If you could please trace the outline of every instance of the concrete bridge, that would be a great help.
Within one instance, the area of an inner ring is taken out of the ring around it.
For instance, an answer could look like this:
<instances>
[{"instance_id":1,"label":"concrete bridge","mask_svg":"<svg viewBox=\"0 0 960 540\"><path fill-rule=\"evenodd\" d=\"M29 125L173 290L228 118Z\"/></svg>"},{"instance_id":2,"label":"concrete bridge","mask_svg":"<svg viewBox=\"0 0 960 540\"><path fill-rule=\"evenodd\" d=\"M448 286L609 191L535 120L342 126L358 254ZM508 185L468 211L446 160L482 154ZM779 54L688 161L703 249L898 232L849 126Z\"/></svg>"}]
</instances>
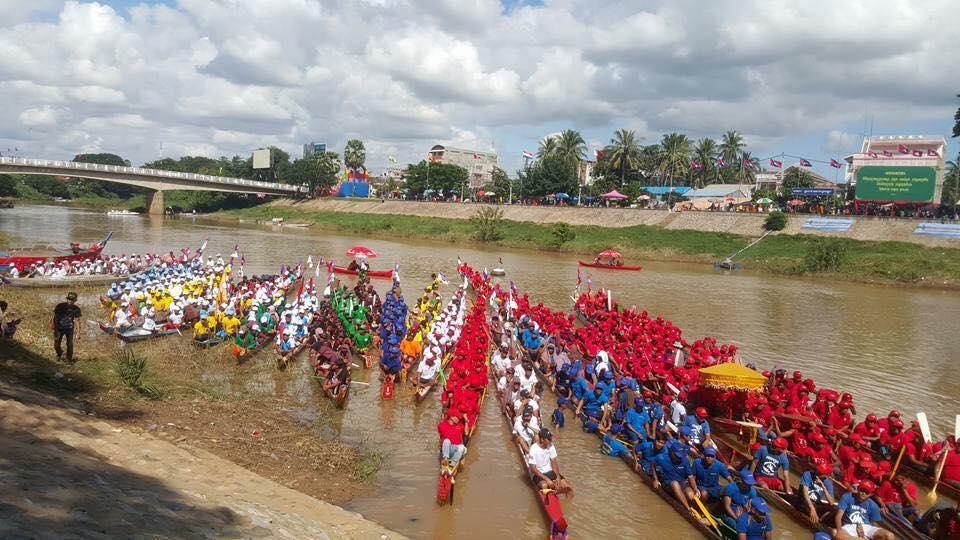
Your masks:
<instances>
[{"instance_id":1,"label":"concrete bridge","mask_svg":"<svg viewBox=\"0 0 960 540\"><path fill-rule=\"evenodd\" d=\"M271 195L294 196L308 191L307 187L284 184L264 182L235 178L150 169L63 161L42 160L8 157L0 157L0 174L27 174L76 177L138 186L149 189L146 200L146 205L150 214L160 215L164 214L163 190L172 190L216 191L236 193L262 193Z\"/></svg>"}]
</instances>

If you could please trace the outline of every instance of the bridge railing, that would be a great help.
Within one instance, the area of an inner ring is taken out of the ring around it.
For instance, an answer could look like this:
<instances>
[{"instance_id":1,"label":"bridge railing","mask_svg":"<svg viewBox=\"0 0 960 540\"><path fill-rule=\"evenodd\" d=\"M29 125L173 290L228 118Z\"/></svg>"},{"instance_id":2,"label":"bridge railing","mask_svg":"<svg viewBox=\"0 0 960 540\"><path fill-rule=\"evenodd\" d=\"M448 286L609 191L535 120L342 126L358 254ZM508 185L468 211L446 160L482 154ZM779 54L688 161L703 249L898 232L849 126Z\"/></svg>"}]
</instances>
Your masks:
<instances>
[{"instance_id":1,"label":"bridge railing","mask_svg":"<svg viewBox=\"0 0 960 540\"><path fill-rule=\"evenodd\" d=\"M276 183L255 181L246 179L151 169L138 167L130 167L55 160L44 160L9 157L0 157L0 165L16 165L53 168L68 170L90 170L100 172L146 176L161 178L179 179L210 183L244 186L297 193L306 191L306 187Z\"/></svg>"}]
</instances>

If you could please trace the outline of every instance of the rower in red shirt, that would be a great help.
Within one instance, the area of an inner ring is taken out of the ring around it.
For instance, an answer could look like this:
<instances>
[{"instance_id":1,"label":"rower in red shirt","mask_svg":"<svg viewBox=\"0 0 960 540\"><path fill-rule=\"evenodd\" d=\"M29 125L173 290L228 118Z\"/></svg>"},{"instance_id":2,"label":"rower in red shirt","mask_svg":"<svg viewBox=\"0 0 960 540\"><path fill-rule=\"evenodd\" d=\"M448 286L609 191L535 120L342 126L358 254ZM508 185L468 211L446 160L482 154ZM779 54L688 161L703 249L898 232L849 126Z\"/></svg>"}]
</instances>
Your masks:
<instances>
[{"instance_id":1,"label":"rower in red shirt","mask_svg":"<svg viewBox=\"0 0 960 540\"><path fill-rule=\"evenodd\" d=\"M878 441L881 445L886 447L892 451L899 451L903 442L903 429L904 425L903 421L898 418L890 418L885 430L881 432Z\"/></svg>"},{"instance_id":2,"label":"rower in red shirt","mask_svg":"<svg viewBox=\"0 0 960 540\"><path fill-rule=\"evenodd\" d=\"M842 471L846 469L852 464L859 460L860 455L864 448L864 439L858 434L854 433L847 438L845 443L840 446L837 453Z\"/></svg>"},{"instance_id":3,"label":"rower in red shirt","mask_svg":"<svg viewBox=\"0 0 960 540\"><path fill-rule=\"evenodd\" d=\"M853 403L843 402L831 411L828 418L827 424L838 430L848 430L852 425L853 421L853 417L851 413Z\"/></svg>"},{"instance_id":4,"label":"rower in red shirt","mask_svg":"<svg viewBox=\"0 0 960 540\"><path fill-rule=\"evenodd\" d=\"M859 463L853 464L846 468L843 475L844 483L849 484L857 484L865 480L873 480L874 474L876 470L876 465L870 456L868 455L860 457Z\"/></svg>"},{"instance_id":5,"label":"rower in red shirt","mask_svg":"<svg viewBox=\"0 0 960 540\"><path fill-rule=\"evenodd\" d=\"M808 454L813 462L818 465L823 464L833 466L837 462L837 458L827 442L827 439L820 433L816 432L811 434L810 439L810 446Z\"/></svg>"},{"instance_id":6,"label":"rower in red shirt","mask_svg":"<svg viewBox=\"0 0 960 540\"><path fill-rule=\"evenodd\" d=\"M878 418L876 414L870 413L866 417L864 421L857 424L854 429L854 433L858 434L865 441L869 444L878 439L880 434L880 428L878 424Z\"/></svg>"},{"instance_id":7,"label":"rower in red shirt","mask_svg":"<svg viewBox=\"0 0 960 540\"><path fill-rule=\"evenodd\" d=\"M892 481L888 479L884 479L876 494L883 504L886 510L900 515L908 519L912 522L916 522L919 517L917 493L917 487L913 482L901 475L896 475Z\"/></svg>"},{"instance_id":8,"label":"rower in red shirt","mask_svg":"<svg viewBox=\"0 0 960 540\"><path fill-rule=\"evenodd\" d=\"M952 440L952 436L948 441L948 446L945 451L946 456L941 475L941 481L945 482L954 486L960 488L960 441Z\"/></svg>"},{"instance_id":9,"label":"rower in red shirt","mask_svg":"<svg viewBox=\"0 0 960 540\"><path fill-rule=\"evenodd\" d=\"M896 410L891 410L887 417L878 420L877 427L881 433L885 431L889 428L891 422L895 419L901 419L901 413Z\"/></svg>"}]
</instances>

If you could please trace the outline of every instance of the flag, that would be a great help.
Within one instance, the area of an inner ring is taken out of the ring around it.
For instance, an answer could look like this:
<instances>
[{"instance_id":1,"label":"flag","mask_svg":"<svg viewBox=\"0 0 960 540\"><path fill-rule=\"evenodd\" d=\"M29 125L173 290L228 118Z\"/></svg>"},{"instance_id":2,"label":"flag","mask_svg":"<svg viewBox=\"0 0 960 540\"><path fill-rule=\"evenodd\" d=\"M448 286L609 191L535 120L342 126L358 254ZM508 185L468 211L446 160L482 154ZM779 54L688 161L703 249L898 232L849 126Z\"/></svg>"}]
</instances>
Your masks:
<instances>
[{"instance_id":1,"label":"flag","mask_svg":"<svg viewBox=\"0 0 960 540\"><path fill-rule=\"evenodd\" d=\"M476 153L473 154L473 159L479 159L479 155Z\"/></svg>"},{"instance_id":2,"label":"flag","mask_svg":"<svg viewBox=\"0 0 960 540\"><path fill-rule=\"evenodd\" d=\"M313 268L313 264L312 255L308 255L307 263L308 267L309 268Z\"/></svg>"},{"instance_id":3,"label":"flag","mask_svg":"<svg viewBox=\"0 0 960 540\"><path fill-rule=\"evenodd\" d=\"M588 287L588 291L591 289L592 285L592 277L589 273L588 275L587 281Z\"/></svg>"},{"instance_id":4,"label":"flag","mask_svg":"<svg viewBox=\"0 0 960 540\"><path fill-rule=\"evenodd\" d=\"M909 148L902 144L898 144L898 151L902 154L909 154L910 152Z\"/></svg>"},{"instance_id":5,"label":"flag","mask_svg":"<svg viewBox=\"0 0 960 540\"><path fill-rule=\"evenodd\" d=\"M879 157L877 153L870 151L872 152L868 152L869 157L873 158L877 158Z\"/></svg>"},{"instance_id":6,"label":"flag","mask_svg":"<svg viewBox=\"0 0 960 540\"><path fill-rule=\"evenodd\" d=\"M771 166L775 167L776 168L781 168L782 166L782 161L778 161L771 158L769 161Z\"/></svg>"},{"instance_id":7,"label":"flag","mask_svg":"<svg viewBox=\"0 0 960 540\"><path fill-rule=\"evenodd\" d=\"M388 160L392 163L396 164L397 162L396 158L394 156L390 155L388 155Z\"/></svg>"},{"instance_id":8,"label":"flag","mask_svg":"<svg viewBox=\"0 0 960 540\"><path fill-rule=\"evenodd\" d=\"M577 285L578 287L581 285L582 281L582 275L580 270L578 267L577 274Z\"/></svg>"},{"instance_id":9,"label":"flag","mask_svg":"<svg viewBox=\"0 0 960 540\"><path fill-rule=\"evenodd\" d=\"M445 274L443 271L439 271L438 274L438 276L441 282L445 284L449 283L447 279L446 278Z\"/></svg>"},{"instance_id":10,"label":"flag","mask_svg":"<svg viewBox=\"0 0 960 540\"><path fill-rule=\"evenodd\" d=\"M691 164L691 168L696 169L702 169L702 165L698 162L696 161L692 161Z\"/></svg>"},{"instance_id":11,"label":"flag","mask_svg":"<svg viewBox=\"0 0 960 540\"><path fill-rule=\"evenodd\" d=\"M747 159L743 159L742 162L743 167L752 168L753 165L751 161Z\"/></svg>"},{"instance_id":12,"label":"flag","mask_svg":"<svg viewBox=\"0 0 960 540\"><path fill-rule=\"evenodd\" d=\"M717 167L722 168L726 166L726 165L725 161L721 158L717 158L715 161Z\"/></svg>"},{"instance_id":13,"label":"flag","mask_svg":"<svg viewBox=\"0 0 960 540\"><path fill-rule=\"evenodd\" d=\"M930 149L927 152L927 156L934 157L939 157L939 153L936 150Z\"/></svg>"},{"instance_id":14,"label":"flag","mask_svg":"<svg viewBox=\"0 0 960 540\"><path fill-rule=\"evenodd\" d=\"M886 157L893 157L894 154L892 152L885 150L881 153Z\"/></svg>"},{"instance_id":15,"label":"flag","mask_svg":"<svg viewBox=\"0 0 960 540\"><path fill-rule=\"evenodd\" d=\"M266 193L261 192L259 192L255 194L258 199L263 199L266 197Z\"/></svg>"},{"instance_id":16,"label":"flag","mask_svg":"<svg viewBox=\"0 0 960 540\"><path fill-rule=\"evenodd\" d=\"M197 255L202 255L203 252L206 248L207 244L207 240L204 240L204 241L200 247L197 252L199 254Z\"/></svg>"},{"instance_id":17,"label":"flag","mask_svg":"<svg viewBox=\"0 0 960 540\"><path fill-rule=\"evenodd\" d=\"M534 154L529 151L523 149L522 156L525 159L532 159L534 158Z\"/></svg>"},{"instance_id":18,"label":"flag","mask_svg":"<svg viewBox=\"0 0 960 540\"><path fill-rule=\"evenodd\" d=\"M604 156L604 152L602 150L596 149L595 152L596 159L600 159Z\"/></svg>"},{"instance_id":19,"label":"flag","mask_svg":"<svg viewBox=\"0 0 960 540\"><path fill-rule=\"evenodd\" d=\"M830 162L830 166L836 168L840 168L842 167L841 163L834 159L831 159Z\"/></svg>"},{"instance_id":20,"label":"flag","mask_svg":"<svg viewBox=\"0 0 960 540\"><path fill-rule=\"evenodd\" d=\"M803 167L812 167L812 166L811 162L805 159L801 158L799 161L799 165Z\"/></svg>"},{"instance_id":21,"label":"flag","mask_svg":"<svg viewBox=\"0 0 960 540\"><path fill-rule=\"evenodd\" d=\"M239 250L239 244L236 244L234 248L233 252L231 255L231 261L235 258L239 257L238 256Z\"/></svg>"},{"instance_id":22,"label":"flag","mask_svg":"<svg viewBox=\"0 0 960 540\"><path fill-rule=\"evenodd\" d=\"M457 259L457 266L458 268L463 266L463 262L459 255Z\"/></svg>"},{"instance_id":23,"label":"flag","mask_svg":"<svg viewBox=\"0 0 960 540\"><path fill-rule=\"evenodd\" d=\"M315 268L314 275L318 280L320 276L320 270L323 263L321 258L321 262L317 264Z\"/></svg>"},{"instance_id":24,"label":"flag","mask_svg":"<svg viewBox=\"0 0 960 540\"><path fill-rule=\"evenodd\" d=\"M328 274L327 281L327 285L331 287L333 287L332 286L334 282L334 276L333 272L329 272Z\"/></svg>"},{"instance_id":25,"label":"flag","mask_svg":"<svg viewBox=\"0 0 960 540\"><path fill-rule=\"evenodd\" d=\"M923 157L924 154L923 151L919 150L914 150L913 149L912 154L914 157Z\"/></svg>"},{"instance_id":26,"label":"flag","mask_svg":"<svg viewBox=\"0 0 960 540\"><path fill-rule=\"evenodd\" d=\"M503 264L502 257L498 257L499 264L501 265Z\"/></svg>"}]
</instances>

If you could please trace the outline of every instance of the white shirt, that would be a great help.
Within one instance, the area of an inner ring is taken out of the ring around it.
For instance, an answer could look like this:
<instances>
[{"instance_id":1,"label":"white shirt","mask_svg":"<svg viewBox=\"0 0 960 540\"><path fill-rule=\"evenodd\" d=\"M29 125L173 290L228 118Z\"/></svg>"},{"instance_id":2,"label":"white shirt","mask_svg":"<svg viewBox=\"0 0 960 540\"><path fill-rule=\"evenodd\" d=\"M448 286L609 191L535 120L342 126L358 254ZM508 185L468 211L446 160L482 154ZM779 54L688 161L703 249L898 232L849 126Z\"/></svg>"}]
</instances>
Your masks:
<instances>
[{"instance_id":1,"label":"white shirt","mask_svg":"<svg viewBox=\"0 0 960 540\"><path fill-rule=\"evenodd\" d=\"M496 372L512 371L512 361L508 354L503 354L499 351L496 351L492 356L491 360Z\"/></svg>"},{"instance_id":2,"label":"white shirt","mask_svg":"<svg viewBox=\"0 0 960 540\"><path fill-rule=\"evenodd\" d=\"M437 373L439 371L440 365L437 361L430 365L426 361L422 361L418 366L417 370L421 379L432 379Z\"/></svg>"},{"instance_id":3,"label":"white shirt","mask_svg":"<svg viewBox=\"0 0 960 540\"><path fill-rule=\"evenodd\" d=\"M527 405L529 405L533 410L535 415L539 409L539 402L534 398L532 398L527 401ZM523 402L522 398L519 398L514 401L514 410L522 413Z\"/></svg>"},{"instance_id":4,"label":"white shirt","mask_svg":"<svg viewBox=\"0 0 960 540\"><path fill-rule=\"evenodd\" d=\"M540 429L538 418L536 416L532 416L527 426L523 426L523 420L522 416L518 416L514 422L514 433L526 441L530 445L532 445L534 436L539 433Z\"/></svg>"},{"instance_id":5,"label":"white shirt","mask_svg":"<svg viewBox=\"0 0 960 540\"><path fill-rule=\"evenodd\" d=\"M144 330L152 332L156 329L156 322L151 318L146 318L144 321L142 326Z\"/></svg>"},{"instance_id":6,"label":"white shirt","mask_svg":"<svg viewBox=\"0 0 960 540\"><path fill-rule=\"evenodd\" d=\"M528 457L528 463L535 466L540 473L545 474L552 471L552 467L551 460L557 458L557 453L555 448L552 444L547 448L542 448L538 443L530 446Z\"/></svg>"},{"instance_id":7,"label":"white shirt","mask_svg":"<svg viewBox=\"0 0 960 540\"><path fill-rule=\"evenodd\" d=\"M521 389L525 389L533 392L533 388L537 381L537 376L532 370L529 379L526 375L525 370L521 369L517 369L517 377L521 384Z\"/></svg>"},{"instance_id":8,"label":"white shirt","mask_svg":"<svg viewBox=\"0 0 960 540\"><path fill-rule=\"evenodd\" d=\"M681 423L682 419L687 413L685 406L676 399L671 402L670 406L671 410L671 422L678 426Z\"/></svg>"}]
</instances>

